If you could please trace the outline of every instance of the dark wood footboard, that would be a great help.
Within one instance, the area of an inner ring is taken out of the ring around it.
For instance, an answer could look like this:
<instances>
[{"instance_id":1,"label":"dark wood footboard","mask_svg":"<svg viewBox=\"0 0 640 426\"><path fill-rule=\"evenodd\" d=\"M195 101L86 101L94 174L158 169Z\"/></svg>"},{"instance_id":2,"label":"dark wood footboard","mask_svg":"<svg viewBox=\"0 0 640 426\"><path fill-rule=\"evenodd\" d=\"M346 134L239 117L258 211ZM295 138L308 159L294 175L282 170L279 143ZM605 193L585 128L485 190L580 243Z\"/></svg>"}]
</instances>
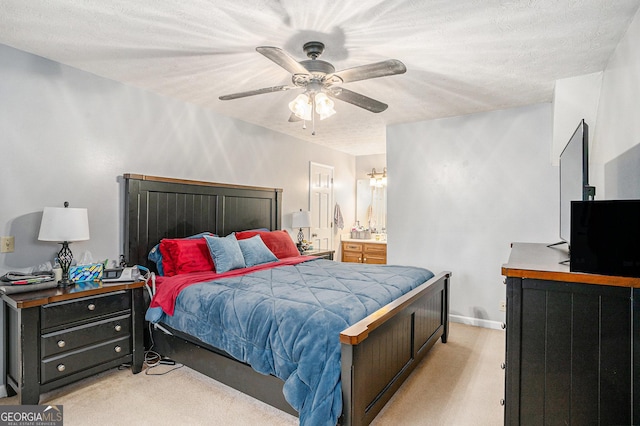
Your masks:
<instances>
[{"instance_id":1,"label":"dark wood footboard","mask_svg":"<svg viewBox=\"0 0 640 426\"><path fill-rule=\"evenodd\" d=\"M340 335L342 346L341 367L342 371L343 413L341 421L342 426L356 426L369 424L438 339L446 342L448 335L449 288L450 272L442 272L419 287L345 330Z\"/></svg>"}]
</instances>

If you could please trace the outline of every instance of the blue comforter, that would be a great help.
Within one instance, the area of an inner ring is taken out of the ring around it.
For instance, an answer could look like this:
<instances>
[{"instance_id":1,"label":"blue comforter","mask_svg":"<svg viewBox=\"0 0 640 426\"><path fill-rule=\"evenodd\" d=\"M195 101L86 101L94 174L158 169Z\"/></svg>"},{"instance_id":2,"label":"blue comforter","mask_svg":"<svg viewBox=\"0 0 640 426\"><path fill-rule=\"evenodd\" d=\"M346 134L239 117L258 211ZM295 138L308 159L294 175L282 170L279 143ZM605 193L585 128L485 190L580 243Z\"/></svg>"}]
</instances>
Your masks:
<instances>
[{"instance_id":1,"label":"blue comforter","mask_svg":"<svg viewBox=\"0 0 640 426\"><path fill-rule=\"evenodd\" d=\"M431 278L433 273L425 269L405 266L350 264L318 259L295 265L279 267L192 285L181 292L176 300L174 316L169 316L157 308L151 308L147 313L147 319L164 323L225 351L237 359L249 364L258 372L277 376L284 381L284 396L291 406L300 413L300 425L335 425L342 410L340 350L339 332Z\"/></svg>"}]
</instances>

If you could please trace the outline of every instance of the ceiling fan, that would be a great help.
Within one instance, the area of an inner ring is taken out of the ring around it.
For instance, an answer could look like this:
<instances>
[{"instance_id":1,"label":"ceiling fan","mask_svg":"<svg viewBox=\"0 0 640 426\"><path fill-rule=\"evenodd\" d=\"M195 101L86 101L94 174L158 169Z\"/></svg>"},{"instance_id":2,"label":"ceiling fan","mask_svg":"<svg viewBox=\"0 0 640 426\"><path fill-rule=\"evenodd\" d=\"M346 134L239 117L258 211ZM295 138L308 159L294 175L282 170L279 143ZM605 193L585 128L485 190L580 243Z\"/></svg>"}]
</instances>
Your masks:
<instances>
[{"instance_id":1,"label":"ceiling fan","mask_svg":"<svg viewBox=\"0 0 640 426\"><path fill-rule=\"evenodd\" d=\"M345 89L341 84L350 82L405 73L407 67L401 62L394 59L346 69L336 72L334 66L328 62L318 59L325 49L323 42L311 41L303 44L303 49L309 59L301 61L296 60L281 48L266 46L256 47L257 51L292 74L292 84L270 87L227 95L219 96L219 100L231 100L260 94L284 91L303 88L304 92L288 105L292 112L289 121L308 120L314 120L317 113L321 119L327 118L335 113L332 99L337 99L354 105L375 113L379 113L387 109L388 105L364 95Z\"/></svg>"}]
</instances>

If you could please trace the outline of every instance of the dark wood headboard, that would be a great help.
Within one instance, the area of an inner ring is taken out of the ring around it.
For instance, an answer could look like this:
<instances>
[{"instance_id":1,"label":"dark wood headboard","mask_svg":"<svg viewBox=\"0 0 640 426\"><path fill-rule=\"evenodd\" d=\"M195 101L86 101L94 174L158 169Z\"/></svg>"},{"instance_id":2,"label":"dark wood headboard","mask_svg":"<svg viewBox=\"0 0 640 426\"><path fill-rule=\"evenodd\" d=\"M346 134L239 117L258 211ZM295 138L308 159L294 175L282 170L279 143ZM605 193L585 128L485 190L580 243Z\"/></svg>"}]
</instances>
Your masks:
<instances>
[{"instance_id":1,"label":"dark wood headboard","mask_svg":"<svg viewBox=\"0 0 640 426\"><path fill-rule=\"evenodd\" d=\"M270 230L281 229L281 211L282 189L233 185L132 174L125 174L126 197L125 204L125 246L127 250L126 262L130 265L144 265L155 271L155 266L147 258L149 251L163 238L179 238L207 231L224 236L236 231L259 228L266 228Z\"/></svg>"}]
</instances>

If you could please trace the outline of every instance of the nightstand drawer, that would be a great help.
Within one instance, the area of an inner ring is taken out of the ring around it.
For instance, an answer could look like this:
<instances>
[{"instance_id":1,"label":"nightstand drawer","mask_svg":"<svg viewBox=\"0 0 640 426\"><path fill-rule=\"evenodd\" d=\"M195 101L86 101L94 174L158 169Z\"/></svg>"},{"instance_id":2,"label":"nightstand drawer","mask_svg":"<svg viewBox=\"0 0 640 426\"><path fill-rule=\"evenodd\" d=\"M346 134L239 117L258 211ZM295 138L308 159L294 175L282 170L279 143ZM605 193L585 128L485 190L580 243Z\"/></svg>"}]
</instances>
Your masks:
<instances>
[{"instance_id":1,"label":"nightstand drawer","mask_svg":"<svg viewBox=\"0 0 640 426\"><path fill-rule=\"evenodd\" d=\"M43 384L106 362L114 360L131 354L131 340L129 335L119 339L115 339L64 354L64 355L52 357L43 360L41 364L41 380Z\"/></svg>"},{"instance_id":2,"label":"nightstand drawer","mask_svg":"<svg viewBox=\"0 0 640 426\"><path fill-rule=\"evenodd\" d=\"M131 314L125 314L120 316L86 324L56 332L43 334L41 340L42 358L76 349L85 346L112 339L126 336L130 334L131 320Z\"/></svg>"},{"instance_id":3,"label":"nightstand drawer","mask_svg":"<svg viewBox=\"0 0 640 426\"><path fill-rule=\"evenodd\" d=\"M41 327L43 331L47 329L68 324L119 312L128 310L131 306L130 292L121 291L113 293L82 298L70 301L52 303L42 307L41 316Z\"/></svg>"}]
</instances>

